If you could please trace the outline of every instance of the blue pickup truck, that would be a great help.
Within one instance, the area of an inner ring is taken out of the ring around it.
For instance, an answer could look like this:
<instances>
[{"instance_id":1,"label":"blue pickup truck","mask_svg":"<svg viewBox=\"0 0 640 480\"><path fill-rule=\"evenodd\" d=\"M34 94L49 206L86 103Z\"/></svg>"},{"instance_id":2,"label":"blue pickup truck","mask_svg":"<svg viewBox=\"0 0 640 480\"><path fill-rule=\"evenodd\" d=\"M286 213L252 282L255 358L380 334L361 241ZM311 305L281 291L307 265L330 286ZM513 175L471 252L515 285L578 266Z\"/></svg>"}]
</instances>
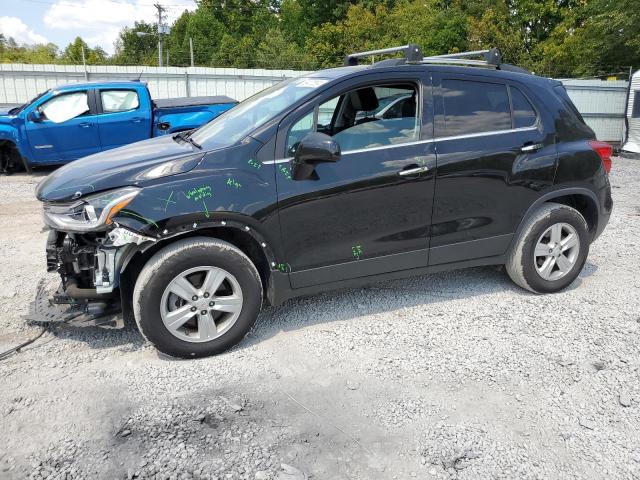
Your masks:
<instances>
[{"instance_id":1,"label":"blue pickup truck","mask_svg":"<svg viewBox=\"0 0 640 480\"><path fill-rule=\"evenodd\" d=\"M25 104L0 113L0 170L9 172L22 166L28 171L35 166L61 164L102 151L150 138L193 129L206 123L235 105L237 101L225 96L180 98L153 100L145 83L138 81L120 81L68 84L46 91Z\"/></svg>"}]
</instances>

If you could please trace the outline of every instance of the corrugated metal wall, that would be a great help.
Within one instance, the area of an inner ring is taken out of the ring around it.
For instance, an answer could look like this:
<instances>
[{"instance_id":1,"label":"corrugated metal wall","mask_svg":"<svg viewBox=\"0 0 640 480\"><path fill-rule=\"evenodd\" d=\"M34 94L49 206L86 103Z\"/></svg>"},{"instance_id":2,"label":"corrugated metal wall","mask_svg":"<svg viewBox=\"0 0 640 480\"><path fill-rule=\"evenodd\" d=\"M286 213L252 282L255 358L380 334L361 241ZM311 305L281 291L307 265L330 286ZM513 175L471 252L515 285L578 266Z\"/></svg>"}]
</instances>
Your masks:
<instances>
[{"instance_id":1,"label":"corrugated metal wall","mask_svg":"<svg viewBox=\"0 0 640 480\"><path fill-rule=\"evenodd\" d=\"M212 95L226 95L238 100L242 100L283 79L298 76L306 72L290 70L275 70L220 68L203 68L199 67L189 68L168 67L162 68L154 67L88 66L86 74L83 66L59 65L0 64L0 104L14 104L23 103L43 91L61 84L90 81L129 80L137 78L142 73L142 80L148 83L153 98L163 98Z\"/></svg>"},{"instance_id":2,"label":"corrugated metal wall","mask_svg":"<svg viewBox=\"0 0 640 480\"><path fill-rule=\"evenodd\" d=\"M568 94L582 115L585 121L595 132L599 140L615 143L621 142L624 132L624 122L628 81L580 80L569 79L571 80L562 80Z\"/></svg>"},{"instance_id":3,"label":"corrugated metal wall","mask_svg":"<svg viewBox=\"0 0 640 480\"><path fill-rule=\"evenodd\" d=\"M165 98L189 96L226 95L241 101L255 93L283 79L298 76L307 72L290 70L240 69L226 68L202 68L111 66L88 66L86 73L83 66L62 65L0 64L0 104L17 104L25 102L39 93L60 84L89 81L127 80L137 78L142 72L142 80L146 81L154 98ZM595 131L599 139L619 143L623 135L627 81L575 80L562 80L569 95L587 122Z\"/></svg>"}]
</instances>

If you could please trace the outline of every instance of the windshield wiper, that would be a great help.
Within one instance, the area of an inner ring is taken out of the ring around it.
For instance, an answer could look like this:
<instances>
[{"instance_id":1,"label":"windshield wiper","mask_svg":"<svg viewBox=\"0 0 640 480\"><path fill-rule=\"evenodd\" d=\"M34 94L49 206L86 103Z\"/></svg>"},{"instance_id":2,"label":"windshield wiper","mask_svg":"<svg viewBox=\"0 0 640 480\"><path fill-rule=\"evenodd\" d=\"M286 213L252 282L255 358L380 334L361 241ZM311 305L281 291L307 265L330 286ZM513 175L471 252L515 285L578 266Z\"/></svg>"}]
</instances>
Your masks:
<instances>
[{"instance_id":1,"label":"windshield wiper","mask_svg":"<svg viewBox=\"0 0 640 480\"><path fill-rule=\"evenodd\" d=\"M192 132L180 132L173 136L173 140L178 139L185 141L189 143L195 147L201 150L202 146L194 140L191 138L190 133Z\"/></svg>"}]
</instances>

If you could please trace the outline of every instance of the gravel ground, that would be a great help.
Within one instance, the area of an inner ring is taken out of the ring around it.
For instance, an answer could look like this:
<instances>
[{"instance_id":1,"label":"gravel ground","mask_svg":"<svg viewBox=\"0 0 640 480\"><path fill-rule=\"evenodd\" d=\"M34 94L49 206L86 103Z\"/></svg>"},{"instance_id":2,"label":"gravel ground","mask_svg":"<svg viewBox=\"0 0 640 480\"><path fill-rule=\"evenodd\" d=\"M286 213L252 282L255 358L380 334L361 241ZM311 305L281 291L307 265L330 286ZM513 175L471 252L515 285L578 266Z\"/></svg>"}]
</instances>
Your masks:
<instances>
[{"instance_id":1,"label":"gravel ground","mask_svg":"<svg viewBox=\"0 0 640 480\"><path fill-rule=\"evenodd\" d=\"M514 286L503 273L488 267L431 275L290 301L262 313L253 331L236 349L212 359L181 361L164 357L148 346L132 325L120 330L58 326L20 353L0 362L0 478L307 479L470 479L495 478L640 479L640 385L638 343L640 324L640 161L615 159L612 180L615 208L609 227L593 246L582 275L566 292L537 297ZM39 206L32 195L39 176L0 177L0 352L40 332L22 320L38 280L45 274L44 245Z\"/></svg>"}]
</instances>

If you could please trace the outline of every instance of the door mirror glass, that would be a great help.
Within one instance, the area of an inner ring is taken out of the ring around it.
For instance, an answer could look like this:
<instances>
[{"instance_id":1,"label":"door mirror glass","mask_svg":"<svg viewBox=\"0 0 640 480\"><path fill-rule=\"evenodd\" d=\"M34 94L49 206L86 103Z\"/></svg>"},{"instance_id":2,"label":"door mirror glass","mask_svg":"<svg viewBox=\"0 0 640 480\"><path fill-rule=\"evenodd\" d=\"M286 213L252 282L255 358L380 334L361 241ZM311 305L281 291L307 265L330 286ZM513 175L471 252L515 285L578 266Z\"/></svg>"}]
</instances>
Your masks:
<instances>
[{"instance_id":1,"label":"door mirror glass","mask_svg":"<svg viewBox=\"0 0 640 480\"><path fill-rule=\"evenodd\" d=\"M36 109L29 114L28 119L34 123L38 123L42 122L43 118L42 114L41 113L38 109Z\"/></svg>"},{"instance_id":2,"label":"door mirror glass","mask_svg":"<svg viewBox=\"0 0 640 480\"><path fill-rule=\"evenodd\" d=\"M75 92L67 94L59 95L51 99L38 108L42 116L54 123L62 123L79 116L89 111L87 92Z\"/></svg>"},{"instance_id":3,"label":"door mirror glass","mask_svg":"<svg viewBox=\"0 0 640 480\"><path fill-rule=\"evenodd\" d=\"M294 180L317 179L318 177L314 167L319 163L335 162L340 159L341 153L339 144L333 139L327 135L322 133L315 132L307 135L298 143L292 165L292 177Z\"/></svg>"}]
</instances>

